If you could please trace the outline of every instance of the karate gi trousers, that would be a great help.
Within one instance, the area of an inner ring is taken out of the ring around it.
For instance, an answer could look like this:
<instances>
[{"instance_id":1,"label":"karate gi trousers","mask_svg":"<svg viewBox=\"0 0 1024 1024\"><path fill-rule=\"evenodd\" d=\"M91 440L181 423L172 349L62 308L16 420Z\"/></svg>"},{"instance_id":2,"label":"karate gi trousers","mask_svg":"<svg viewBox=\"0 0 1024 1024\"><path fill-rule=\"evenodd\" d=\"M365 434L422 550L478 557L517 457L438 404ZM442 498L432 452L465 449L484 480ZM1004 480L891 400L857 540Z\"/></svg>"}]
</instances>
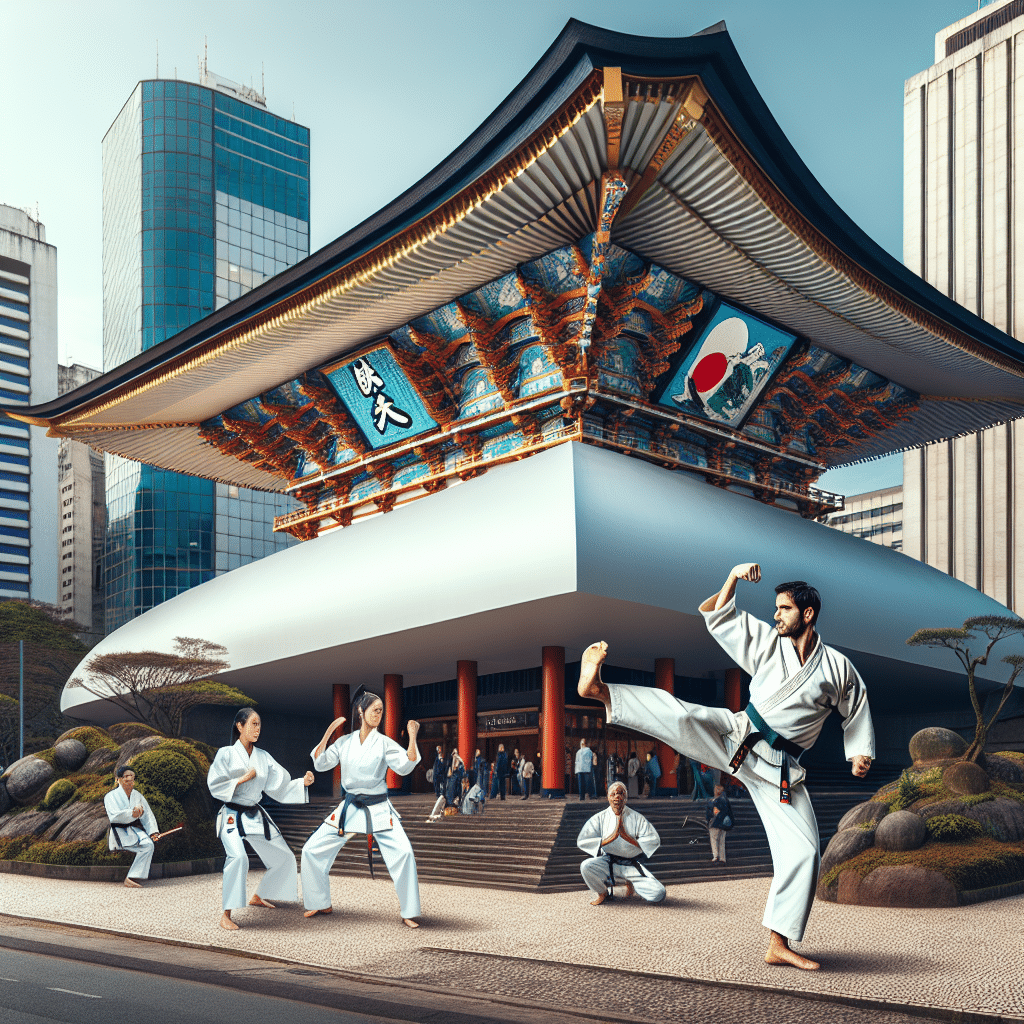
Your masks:
<instances>
[{"instance_id":1,"label":"karate gi trousers","mask_svg":"<svg viewBox=\"0 0 1024 1024\"><path fill-rule=\"evenodd\" d=\"M222 906L224 910L234 910L247 906L246 885L249 860L245 845L246 841L263 862L267 870L256 890L256 895L269 901L297 902L298 898L297 866L295 857L275 825L270 826L271 837L269 841L265 838L263 817L258 813L244 815L245 838L239 836L236 812L223 808L220 835L226 856L223 874Z\"/></svg>"},{"instance_id":2,"label":"karate gi trousers","mask_svg":"<svg viewBox=\"0 0 1024 1024\"><path fill-rule=\"evenodd\" d=\"M134 859L126 877L133 880L148 879L151 865L155 849L155 845L152 839L137 829L131 828L127 829L121 828L118 833L122 844L120 849L127 853L134 853ZM137 841L133 841L133 834L138 837Z\"/></svg>"},{"instance_id":3,"label":"karate gi trousers","mask_svg":"<svg viewBox=\"0 0 1024 1024\"><path fill-rule=\"evenodd\" d=\"M767 779L752 768L759 759L753 750L734 774L746 786L763 823L770 846L774 871L763 920L764 926L793 941L801 941L814 898L820 861L818 828L810 799L802 782L790 788L790 805L780 803L778 768L767 767ZM727 772L734 745L726 738L733 729L734 713L724 708L707 707L678 700L667 692L652 688L610 683L611 711L607 722L624 726L660 739L682 755Z\"/></svg>"},{"instance_id":4,"label":"karate gi trousers","mask_svg":"<svg viewBox=\"0 0 1024 1024\"><path fill-rule=\"evenodd\" d=\"M303 902L306 910L323 910L332 905L329 872L339 851L354 835L358 841L365 843L365 832L353 830L340 835L334 826L323 821L305 843L301 855ZM396 815L391 828L374 832L374 838L397 891L402 919L418 918L421 912L417 870L413 850L406 834ZM363 811L350 806L346 824L353 824L354 815L362 821Z\"/></svg>"},{"instance_id":5,"label":"karate gi trousers","mask_svg":"<svg viewBox=\"0 0 1024 1024\"><path fill-rule=\"evenodd\" d=\"M664 885L637 865L612 863L611 858L605 855L585 859L581 864L580 868L584 881L591 890L599 894L607 894L610 877L614 879L615 884L630 882L639 896L647 902L658 903L665 899L666 893Z\"/></svg>"}]
</instances>

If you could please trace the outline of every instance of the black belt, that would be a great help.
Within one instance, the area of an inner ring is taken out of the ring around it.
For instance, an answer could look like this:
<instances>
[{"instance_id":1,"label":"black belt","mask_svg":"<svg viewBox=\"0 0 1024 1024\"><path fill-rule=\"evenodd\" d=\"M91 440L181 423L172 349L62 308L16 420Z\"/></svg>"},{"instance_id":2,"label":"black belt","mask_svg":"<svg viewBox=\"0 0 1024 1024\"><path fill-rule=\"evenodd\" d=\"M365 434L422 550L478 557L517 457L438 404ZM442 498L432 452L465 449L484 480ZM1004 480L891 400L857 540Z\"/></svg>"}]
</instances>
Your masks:
<instances>
[{"instance_id":1,"label":"black belt","mask_svg":"<svg viewBox=\"0 0 1024 1024\"><path fill-rule=\"evenodd\" d=\"M244 805L225 802L223 805L236 813L239 837L245 839L246 835L244 830L243 819L243 814L257 812L262 816L264 836L267 841L271 840L270 826L273 822L266 810L258 803L254 805Z\"/></svg>"},{"instance_id":2,"label":"black belt","mask_svg":"<svg viewBox=\"0 0 1024 1024\"><path fill-rule=\"evenodd\" d=\"M115 841L119 849L125 849L116 830L119 828L136 828L145 833L144 825L137 819L128 824L112 824L112 829Z\"/></svg>"},{"instance_id":3,"label":"black belt","mask_svg":"<svg viewBox=\"0 0 1024 1024\"><path fill-rule=\"evenodd\" d=\"M779 750L798 759L805 749L777 734L763 719L752 704L748 703L745 712L757 731L751 733L745 738L736 751L729 765L730 771L734 772L740 767L752 748L762 738L774 749ZM790 804L790 782L788 756L782 760L780 771L780 803Z\"/></svg>"},{"instance_id":4,"label":"black belt","mask_svg":"<svg viewBox=\"0 0 1024 1024\"><path fill-rule=\"evenodd\" d=\"M342 836L349 806L364 810L366 824L367 846L367 856L371 879L375 878L374 873L372 852L373 848L373 835L372 818L369 808L388 800L388 794L381 794L366 796L347 793L341 811L338 832Z\"/></svg>"}]
</instances>

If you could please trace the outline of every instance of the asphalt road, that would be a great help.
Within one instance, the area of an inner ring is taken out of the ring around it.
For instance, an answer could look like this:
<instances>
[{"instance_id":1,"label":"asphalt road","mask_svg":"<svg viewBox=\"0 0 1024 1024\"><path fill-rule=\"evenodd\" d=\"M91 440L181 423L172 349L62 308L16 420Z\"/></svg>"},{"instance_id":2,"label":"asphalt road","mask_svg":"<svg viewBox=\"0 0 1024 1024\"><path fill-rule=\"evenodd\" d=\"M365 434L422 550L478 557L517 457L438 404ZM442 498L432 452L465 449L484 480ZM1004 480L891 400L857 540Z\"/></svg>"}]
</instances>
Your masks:
<instances>
[{"instance_id":1,"label":"asphalt road","mask_svg":"<svg viewBox=\"0 0 1024 1024\"><path fill-rule=\"evenodd\" d=\"M161 943L0 917L0 1023L5 1024L201 1024L238 1019L284 1024L388 1022L435 1024L580 1024L590 1021L612 1024L666 1024L923 1024L929 1017L907 1015L893 1007L855 1006L827 1000L800 998L784 992L738 988L626 972L422 947L407 960L408 974L399 981L304 967L291 962L240 956L212 949Z\"/></svg>"}]
</instances>

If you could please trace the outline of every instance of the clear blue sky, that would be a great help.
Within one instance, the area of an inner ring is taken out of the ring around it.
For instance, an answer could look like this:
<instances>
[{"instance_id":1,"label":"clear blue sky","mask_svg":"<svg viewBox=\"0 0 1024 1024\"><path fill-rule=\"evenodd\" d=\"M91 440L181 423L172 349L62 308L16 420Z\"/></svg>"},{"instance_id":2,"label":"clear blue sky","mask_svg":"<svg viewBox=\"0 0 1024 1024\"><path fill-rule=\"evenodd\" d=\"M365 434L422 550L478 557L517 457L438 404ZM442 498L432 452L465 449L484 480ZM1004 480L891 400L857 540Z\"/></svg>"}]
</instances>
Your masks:
<instances>
[{"instance_id":1,"label":"clear blue sky","mask_svg":"<svg viewBox=\"0 0 1024 1024\"><path fill-rule=\"evenodd\" d=\"M38 208L50 242L58 246L60 358L101 366L101 139L139 78L155 77L158 42L161 76L197 81L197 60L208 38L210 71L258 87L263 68L268 107L311 128L311 246L318 249L383 206L444 158L500 103L536 62L570 17L626 33L685 36L723 19L758 89L796 149L827 191L868 234L899 259L902 247L902 101L904 80L932 64L935 32L977 9L977 0L651 0L642 5L606 0L483 0L272 3L262 2L67 3L44 0L4 0L2 15L5 54L0 64L0 123L5 148L0 165L0 204ZM848 494L901 480L899 457L823 476L822 485Z\"/></svg>"}]
</instances>

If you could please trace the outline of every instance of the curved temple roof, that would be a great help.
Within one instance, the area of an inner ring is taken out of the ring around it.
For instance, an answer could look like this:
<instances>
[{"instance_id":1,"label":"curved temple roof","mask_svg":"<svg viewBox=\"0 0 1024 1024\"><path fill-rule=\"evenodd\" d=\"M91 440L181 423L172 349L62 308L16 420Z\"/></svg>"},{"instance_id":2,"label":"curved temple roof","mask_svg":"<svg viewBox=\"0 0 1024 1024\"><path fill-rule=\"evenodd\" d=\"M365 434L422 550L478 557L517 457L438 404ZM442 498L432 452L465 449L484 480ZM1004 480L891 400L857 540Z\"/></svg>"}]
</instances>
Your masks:
<instances>
[{"instance_id":1,"label":"curved temple roof","mask_svg":"<svg viewBox=\"0 0 1024 1024\"><path fill-rule=\"evenodd\" d=\"M167 468L253 487L284 490L294 483L287 472L246 461L208 441L209 422L314 370L366 349L423 317L557 250L577 247L596 232L586 290L593 303L577 317L578 343L584 349L598 319L603 259L594 255L599 244L611 245L797 337L803 353L818 352L911 397L912 410L843 448L818 453L818 468L868 458L985 426L1024 414L1024 347L928 286L877 246L830 199L793 150L753 85L725 29L668 40L624 35L571 21L540 61L498 109L448 159L378 214L297 265L191 327L77 390L44 405L10 411L13 415L111 452Z\"/></svg>"}]
</instances>

